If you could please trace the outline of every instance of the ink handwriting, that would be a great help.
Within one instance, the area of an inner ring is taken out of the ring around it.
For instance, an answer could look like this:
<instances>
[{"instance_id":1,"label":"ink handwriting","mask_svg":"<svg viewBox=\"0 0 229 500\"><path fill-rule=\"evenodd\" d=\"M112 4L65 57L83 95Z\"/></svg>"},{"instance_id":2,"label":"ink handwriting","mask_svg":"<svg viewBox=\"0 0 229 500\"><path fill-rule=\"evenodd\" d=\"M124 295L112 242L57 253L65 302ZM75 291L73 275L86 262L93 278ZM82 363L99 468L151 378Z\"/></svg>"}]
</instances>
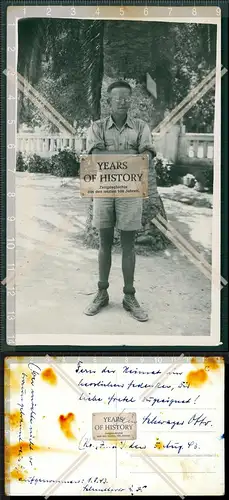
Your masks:
<instances>
[{"instance_id":1,"label":"ink handwriting","mask_svg":"<svg viewBox=\"0 0 229 500\"><path fill-rule=\"evenodd\" d=\"M161 425L166 427L167 426L173 429L177 426L177 427L182 426L185 424L185 420L175 420L167 419L163 420L161 419L156 415L152 416L151 412L148 415L143 417L142 422L142 424L146 424L145 423L150 425L155 424ZM202 414L198 415L195 413L191 418L187 420L187 424L189 425L193 424L194 426L198 425L199 426L204 425L206 428L209 424L212 425L211 420L207 420L206 414L205 416L202 412Z\"/></svg>"},{"instance_id":2,"label":"ink handwriting","mask_svg":"<svg viewBox=\"0 0 229 500\"><path fill-rule=\"evenodd\" d=\"M18 403L20 415L19 420L19 427L18 438L19 442L22 442L23 440L22 432L23 420L24 415L25 417L24 408L24 395L26 394L25 383L26 385L27 374L23 372L21 376L20 395L20 403ZM20 446L18 452L18 461L19 463L22 459L22 453L23 451L22 446Z\"/></svg>"},{"instance_id":3,"label":"ink handwriting","mask_svg":"<svg viewBox=\"0 0 229 500\"><path fill-rule=\"evenodd\" d=\"M117 449L122 450L145 450L150 451L157 448L157 444L146 444L138 442L135 440L131 442L127 441L119 441L118 443L114 443L107 441L94 441L89 437L85 433L80 440L77 448L81 451L89 449L92 450L99 450L108 449L113 450ZM189 441L185 438L183 442L177 441L171 439L163 444L162 449L171 451L178 455L183 451L191 450L201 450L199 443L196 441Z\"/></svg>"},{"instance_id":4,"label":"ink handwriting","mask_svg":"<svg viewBox=\"0 0 229 500\"><path fill-rule=\"evenodd\" d=\"M116 487L109 485L108 478L91 477L87 478L83 478L75 480L59 480L49 479L33 476L25 479L20 477L19 481L26 482L32 485L36 485L39 483L43 483L66 484L83 484L83 491L88 492L125 492L130 491L132 495L137 492L142 492L148 485L131 485L124 488L120 487Z\"/></svg>"},{"instance_id":5,"label":"ink handwriting","mask_svg":"<svg viewBox=\"0 0 229 500\"><path fill-rule=\"evenodd\" d=\"M79 389L72 393L69 412L75 411L76 419L75 440L72 444L71 453L78 455L85 450L91 452L96 460L100 460L99 450L108 450L103 457L119 455L117 448L124 463L125 457L131 450L140 454L145 450L151 457L168 456L175 457L198 456L199 449L204 454L207 438L203 437L204 431L211 431L214 423L212 408L206 404L206 400L200 388L190 386L189 382L185 381L186 375L182 370L164 368L162 363L149 364L136 366L130 362L130 357L122 359L122 364L110 363L108 358L103 364L95 362L88 364L81 360L73 365L74 380ZM40 432L38 415L47 418L42 402L43 393L37 390L41 369L38 364L30 362L21 376L20 391L17 404L20 411L18 430L18 448L14 456L18 454L18 462L22 462L24 434L26 429L27 457L31 468L27 475L18 479L33 486L43 483L56 484L54 483L79 485L81 494L118 493L116 494L134 495L138 492L145 494L147 487L143 482L139 475L133 476L124 483L105 477L89 476L88 468L71 480L55 480L50 472L40 473L33 462L37 456L38 445L36 441L36 433ZM94 433L94 414L96 422L103 422L107 432ZM54 386L52 398L59 397L58 403L61 407L61 412L66 410L61 405L65 401ZM131 429L135 423L136 433L122 432ZM55 451L64 451L56 445ZM102 468L102 474L109 473Z\"/></svg>"},{"instance_id":6,"label":"ink handwriting","mask_svg":"<svg viewBox=\"0 0 229 500\"><path fill-rule=\"evenodd\" d=\"M29 445L31 452L34 448L34 440L35 436L33 434L33 420L35 420L36 416L36 407L37 405L35 401L35 382L37 375L39 375L41 371L41 368L37 365L33 363L28 363L28 367L31 372L31 383L30 402L30 406L29 427ZM33 465L33 458L30 454L29 459L30 465Z\"/></svg>"},{"instance_id":7,"label":"ink handwriting","mask_svg":"<svg viewBox=\"0 0 229 500\"><path fill-rule=\"evenodd\" d=\"M170 407L174 404L186 404L191 403L191 398L190 398L186 400L178 400L168 397L167 399L161 398L150 397L146 398L146 397L142 400L148 402L152 406L154 406L156 402L157 403L161 404L162 403L168 403L169 408Z\"/></svg>"},{"instance_id":8,"label":"ink handwriting","mask_svg":"<svg viewBox=\"0 0 229 500\"><path fill-rule=\"evenodd\" d=\"M97 450L102 449L118 449L116 448L123 449L142 449L140 450L146 449L146 445L144 444L140 444L135 441L133 441L130 443L126 441L119 441L119 444L111 443L103 441L94 442L85 434L81 439L77 448L81 451L89 448Z\"/></svg>"}]
</instances>

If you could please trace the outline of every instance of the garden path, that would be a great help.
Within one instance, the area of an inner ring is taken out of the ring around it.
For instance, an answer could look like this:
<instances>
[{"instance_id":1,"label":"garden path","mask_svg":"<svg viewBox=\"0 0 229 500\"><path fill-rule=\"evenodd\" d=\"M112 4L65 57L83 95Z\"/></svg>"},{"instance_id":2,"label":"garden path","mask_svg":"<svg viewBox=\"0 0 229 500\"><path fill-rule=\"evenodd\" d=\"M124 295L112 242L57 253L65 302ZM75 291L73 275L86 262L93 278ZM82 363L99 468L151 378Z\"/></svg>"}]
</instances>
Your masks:
<instances>
[{"instance_id":1,"label":"garden path","mask_svg":"<svg viewBox=\"0 0 229 500\"><path fill-rule=\"evenodd\" d=\"M192 344L187 337L208 336L210 329L211 295L210 281L183 255L175 248L170 248L165 251L147 256L137 255L136 278L137 297L149 312L150 320L143 324L138 323L123 310L121 305L122 291L122 279L119 254L113 254L110 290L110 306L91 319L82 313L96 290L97 276L97 250L85 249L79 237L85 222L86 212L86 201L79 198L79 185L77 180L64 180L52 175L17 173L17 191L16 202L17 224L17 277L16 281L17 297L16 309L17 313L16 329L18 344L41 345L96 345L100 334L100 345L123 345L123 334L129 335L128 345L139 345L139 335L147 335L151 345L163 345L162 336L167 335L174 338L179 335L183 336L183 343ZM201 252L209 258L211 245L211 209L188 206L164 197L162 187L160 190L170 222Z\"/></svg>"}]
</instances>

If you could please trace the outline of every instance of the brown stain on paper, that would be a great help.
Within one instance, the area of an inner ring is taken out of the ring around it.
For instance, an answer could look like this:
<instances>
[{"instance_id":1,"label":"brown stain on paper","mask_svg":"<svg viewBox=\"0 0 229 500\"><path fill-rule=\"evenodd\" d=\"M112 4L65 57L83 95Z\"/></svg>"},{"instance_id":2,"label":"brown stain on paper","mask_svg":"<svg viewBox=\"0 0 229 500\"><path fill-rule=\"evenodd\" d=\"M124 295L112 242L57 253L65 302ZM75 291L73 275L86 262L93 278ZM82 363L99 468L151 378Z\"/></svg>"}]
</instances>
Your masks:
<instances>
[{"instance_id":1,"label":"brown stain on paper","mask_svg":"<svg viewBox=\"0 0 229 500\"><path fill-rule=\"evenodd\" d=\"M27 471L21 465L17 465L18 459L23 460L23 457L27 455L31 455L35 453L48 453L65 453L77 455L81 454L76 450L68 450L48 447L36 445L33 445L33 449L31 451L29 442L22 442L11 445L7 444L5 446L5 481L9 482L13 480L21 480L27 478ZM11 467L14 467L11 472Z\"/></svg>"},{"instance_id":2,"label":"brown stain on paper","mask_svg":"<svg viewBox=\"0 0 229 500\"><path fill-rule=\"evenodd\" d=\"M5 413L6 418L8 419L9 425L11 430L15 430L19 428L21 421L23 424L23 415L22 417L19 410L15 410L14 412L9 413Z\"/></svg>"},{"instance_id":3,"label":"brown stain on paper","mask_svg":"<svg viewBox=\"0 0 229 500\"><path fill-rule=\"evenodd\" d=\"M220 366L223 362L223 358L217 357L205 357L203 363L197 362L199 361L195 358L191 358L191 363L195 365L202 365L205 367L194 370L192 370L187 374L186 378L186 382L190 385L189 386L193 388L198 388L202 386L208 381L209 381L209 373L212 371L217 372L215 371L220 370Z\"/></svg>"},{"instance_id":4,"label":"brown stain on paper","mask_svg":"<svg viewBox=\"0 0 229 500\"><path fill-rule=\"evenodd\" d=\"M18 366L13 369L6 365L5 363L4 376L4 381L5 393L9 395L13 392L20 392L22 380L22 377L24 377L24 384L26 385L31 383L32 379L32 374L27 365L22 365Z\"/></svg>"},{"instance_id":5,"label":"brown stain on paper","mask_svg":"<svg viewBox=\"0 0 229 500\"><path fill-rule=\"evenodd\" d=\"M75 415L72 413L68 413L66 416L62 415L61 414L58 420L60 425L61 430L64 434L67 439L76 439L71 429L71 425L75 420Z\"/></svg>"},{"instance_id":6,"label":"brown stain on paper","mask_svg":"<svg viewBox=\"0 0 229 500\"><path fill-rule=\"evenodd\" d=\"M13 371L7 366L6 365L4 372L4 377L5 391L6 393L10 391L19 391L20 389L20 384L21 382Z\"/></svg>"},{"instance_id":7,"label":"brown stain on paper","mask_svg":"<svg viewBox=\"0 0 229 500\"><path fill-rule=\"evenodd\" d=\"M53 386L56 385L57 385L57 376L55 372L52 368L47 368L41 372L41 377L43 381Z\"/></svg>"},{"instance_id":8,"label":"brown stain on paper","mask_svg":"<svg viewBox=\"0 0 229 500\"><path fill-rule=\"evenodd\" d=\"M5 443L5 447L4 451L5 457L5 479L6 483L10 483L12 481L20 481L25 480L28 476L28 471L19 462L23 463L23 458L38 453L59 453L79 455L78 450L68 450L59 448L55 448L33 444L32 450L29 442L25 441L17 442L13 444L9 443L6 436ZM12 392L20 394L22 383L22 377L24 377L24 386L28 386L32 380L32 374L27 365L18 365L12 369L6 361L5 363L5 396L10 400ZM25 424L19 410L17 409L4 413L7 420L7 424L11 431L19 429L21 423ZM73 413L69 413L65 418L62 414L59 418L61 429L69 439L75 438L71 430L71 425L75 417ZM46 368L40 375L43 381L53 386L57 384L57 378L56 374L52 368Z\"/></svg>"},{"instance_id":9,"label":"brown stain on paper","mask_svg":"<svg viewBox=\"0 0 229 500\"><path fill-rule=\"evenodd\" d=\"M33 445L33 449L31 451L29 442L24 441L26 442L22 442L10 445L11 444L6 444L5 447L5 461L8 465L11 464L11 465L15 463L15 462L21 454L21 458L26 455L31 455L34 453L52 452L77 454L79 452L72 450L68 450L59 448L45 447L46 446Z\"/></svg>"},{"instance_id":10,"label":"brown stain on paper","mask_svg":"<svg viewBox=\"0 0 229 500\"><path fill-rule=\"evenodd\" d=\"M14 392L18 392L20 391L21 383L21 376L24 371L22 367L18 367L13 370L10 367L6 367L5 370L4 374L5 392L7 393ZM28 377L25 377L25 382L27 378Z\"/></svg>"},{"instance_id":11,"label":"brown stain on paper","mask_svg":"<svg viewBox=\"0 0 229 500\"><path fill-rule=\"evenodd\" d=\"M156 442L154 448L161 450L164 449L164 445L162 441L160 440L158 439L160 438L156 438Z\"/></svg>"},{"instance_id":12,"label":"brown stain on paper","mask_svg":"<svg viewBox=\"0 0 229 500\"><path fill-rule=\"evenodd\" d=\"M217 357L205 357L204 360L205 369L211 371L216 371L220 369L220 364L222 364L222 362L223 358Z\"/></svg>"},{"instance_id":13,"label":"brown stain on paper","mask_svg":"<svg viewBox=\"0 0 229 500\"><path fill-rule=\"evenodd\" d=\"M31 451L29 442L25 442L21 441L21 442L12 445L6 444L5 447L5 461L9 463L14 463L19 457L23 457L25 455L33 453L31 452L43 451L49 448L40 447L36 445L33 445L33 450Z\"/></svg>"},{"instance_id":14,"label":"brown stain on paper","mask_svg":"<svg viewBox=\"0 0 229 500\"><path fill-rule=\"evenodd\" d=\"M9 482L12 480L19 480L26 479L26 472L24 468L20 465L16 466L17 461L21 460L25 454L26 455L31 454L30 445L26 442L21 442L13 445L5 444L4 452L5 456L5 482ZM32 450L36 451L38 447L34 446ZM14 468L11 472L10 470L13 465Z\"/></svg>"},{"instance_id":15,"label":"brown stain on paper","mask_svg":"<svg viewBox=\"0 0 229 500\"><path fill-rule=\"evenodd\" d=\"M190 387L197 388L201 387L208 379L208 375L205 370L206 369L198 369L200 370L192 371L191 371L187 374L186 381L189 385Z\"/></svg>"},{"instance_id":16,"label":"brown stain on paper","mask_svg":"<svg viewBox=\"0 0 229 500\"><path fill-rule=\"evenodd\" d=\"M25 480L28 478L28 471L21 468L16 468L10 473L10 477L12 480L16 480L20 481Z\"/></svg>"}]
</instances>

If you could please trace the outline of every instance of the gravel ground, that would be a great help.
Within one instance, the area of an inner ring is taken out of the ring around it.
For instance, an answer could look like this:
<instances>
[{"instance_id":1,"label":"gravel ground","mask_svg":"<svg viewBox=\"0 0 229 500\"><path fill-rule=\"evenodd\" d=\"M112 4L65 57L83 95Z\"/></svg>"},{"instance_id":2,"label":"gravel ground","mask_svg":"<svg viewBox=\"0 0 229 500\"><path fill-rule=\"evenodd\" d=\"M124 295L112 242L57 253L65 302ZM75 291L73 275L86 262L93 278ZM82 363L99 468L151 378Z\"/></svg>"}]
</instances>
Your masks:
<instances>
[{"instance_id":1,"label":"gravel ground","mask_svg":"<svg viewBox=\"0 0 229 500\"><path fill-rule=\"evenodd\" d=\"M121 256L114 253L110 283L110 305L98 315L92 318L85 316L83 311L96 290L97 276L97 251L85 248L79 239L86 217L86 201L80 199L78 181L62 179L40 174L17 173L17 196L16 200L17 220L17 277L16 281L17 297L16 305L17 317L16 323L17 343L38 345L166 345L170 343L174 345L191 345L194 341L193 337L210 336L211 290L210 280L176 248L148 256L138 255L136 265L136 279L137 299L148 309L150 320L146 323L138 323L124 311L121 304L122 290ZM183 204L168 198L168 187L160 189L170 223L205 257L210 261L211 247L211 231L212 209ZM178 335L181 340L177 343Z\"/></svg>"}]
</instances>

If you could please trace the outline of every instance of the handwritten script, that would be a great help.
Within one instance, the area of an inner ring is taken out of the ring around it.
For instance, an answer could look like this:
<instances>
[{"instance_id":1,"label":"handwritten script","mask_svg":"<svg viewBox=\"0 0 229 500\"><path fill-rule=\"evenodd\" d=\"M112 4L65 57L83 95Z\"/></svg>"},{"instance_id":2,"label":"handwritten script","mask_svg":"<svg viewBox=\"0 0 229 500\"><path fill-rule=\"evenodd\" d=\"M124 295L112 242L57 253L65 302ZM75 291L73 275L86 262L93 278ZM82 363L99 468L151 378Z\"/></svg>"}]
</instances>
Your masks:
<instances>
[{"instance_id":1,"label":"handwritten script","mask_svg":"<svg viewBox=\"0 0 229 500\"><path fill-rule=\"evenodd\" d=\"M8 449L10 469L9 484L9 493L28 495L32 492L44 496L49 488L60 489L60 494L97 494L156 495L159 490L167 495L172 493L196 495L200 491L206 494L221 491L222 484L224 430L222 426L223 406L223 365L211 359L201 362L189 359L188 363L170 364L165 358L159 363L139 362L119 357L111 362L107 356L95 361L83 357L77 360L72 357L61 363L56 357L50 365L46 358L36 358L26 363L24 358L20 374L20 389L10 393L12 416L17 405L19 415L16 442L9 441ZM204 486L198 481L206 471L208 479ZM177 483L182 484L182 493L178 488ZM93 471L93 475L88 475L88 470Z\"/></svg>"}]
</instances>

